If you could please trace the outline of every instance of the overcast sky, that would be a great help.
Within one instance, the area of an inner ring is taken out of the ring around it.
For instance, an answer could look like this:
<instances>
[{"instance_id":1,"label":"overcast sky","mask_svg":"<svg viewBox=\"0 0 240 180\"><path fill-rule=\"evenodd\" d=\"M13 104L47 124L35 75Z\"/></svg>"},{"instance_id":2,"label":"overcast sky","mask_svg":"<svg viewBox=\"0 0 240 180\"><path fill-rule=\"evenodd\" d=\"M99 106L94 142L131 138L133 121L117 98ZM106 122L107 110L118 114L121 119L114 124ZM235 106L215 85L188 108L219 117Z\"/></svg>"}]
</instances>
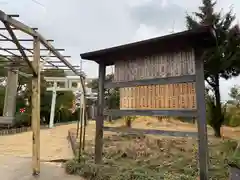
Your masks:
<instances>
[{"instance_id":1,"label":"overcast sky","mask_svg":"<svg viewBox=\"0 0 240 180\"><path fill-rule=\"evenodd\" d=\"M201 0L117 0L31 0L0 0L0 9L10 14L20 14L19 19L30 26L39 28L39 32L46 38L55 40L54 45L57 48L64 48L67 50L62 54L71 55L72 57L69 61L73 64L80 65L80 58L79 54L88 51L95 50L121 44L127 43L170 33L180 31L185 29L185 16L187 12L190 13L196 10L199 5ZM232 7L238 18L240 18L240 0L218 0L217 9L227 12ZM228 91L231 86L240 82L240 78L221 82L221 93L224 101L228 98ZM96 77L98 72L96 63L91 62L83 62L83 69L89 77ZM24 37L21 33L19 36ZM110 73L111 67L108 71Z\"/></svg>"}]
</instances>

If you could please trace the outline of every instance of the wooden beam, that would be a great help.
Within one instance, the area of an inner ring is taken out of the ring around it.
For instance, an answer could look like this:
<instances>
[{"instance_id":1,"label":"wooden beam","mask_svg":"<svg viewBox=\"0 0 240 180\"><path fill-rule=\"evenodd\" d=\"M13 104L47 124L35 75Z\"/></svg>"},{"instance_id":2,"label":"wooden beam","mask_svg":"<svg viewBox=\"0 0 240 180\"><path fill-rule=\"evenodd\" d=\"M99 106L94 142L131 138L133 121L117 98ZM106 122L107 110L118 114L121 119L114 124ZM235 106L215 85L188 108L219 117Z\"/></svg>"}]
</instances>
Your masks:
<instances>
[{"instance_id":1,"label":"wooden beam","mask_svg":"<svg viewBox=\"0 0 240 180\"><path fill-rule=\"evenodd\" d=\"M37 32L33 29L35 28L31 28L22 23L18 21L13 18L10 17L2 11L0 9L0 20L3 22L7 22L9 25L14 26L12 28L18 29L26 33L27 34L32 35L30 36L36 37L38 36Z\"/></svg>"},{"instance_id":2,"label":"wooden beam","mask_svg":"<svg viewBox=\"0 0 240 180\"><path fill-rule=\"evenodd\" d=\"M196 138L198 137L198 133L197 132L193 132L175 131L158 130L156 129L141 129L135 128L117 127L106 127L105 125L104 130L105 131L115 132L119 133L136 134L144 134L159 135L164 136L181 137L189 137Z\"/></svg>"},{"instance_id":3,"label":"wooden beam","mask_svg":"<svg viewBox=\"0 0 240 180\"><path fill-rule=\"evenodd\" d=\"M194 75L183 75L185 76L167 77L161 78L147 79L139 80L124 82L105 82L105 88L109 88L124 87L133 87L137 86L152 85L164 85L169 84L186 83L195 82L196 80L196 76Z\"/></svg>"},{"instance_id":4,"label":"wooden beam","mask_svg":"<svg viewBox=\"0 0 240 180\"><path fill-rule=\"evenodd\" d=\"M39 37L39 39L44 46L48 49L59 59L67 66L77 75L81 76L82 78L82 74L75 69L65 58L64 56L63 56L57 51L55 49L43 36L31 28L24 24L10 17L2 11L0 9L0 19L2 22L6 22L12 26L18 29L19 29L27 34L28 34L34 37Z\"/></svg>"},{"instance_id":5,"label":"wooden beam","mask_svg":"<svg viewBox=\"0 0 240 180\"><path fill-rule=\"evenodd\" d=\"M33 67L32 63L30 62L25 52L20 44L17 39L17 38L11 28L9 24L5 22L3 22L12 39L13 41L16 45L24 60L28 65L30 68L33 74L33 76L37 76L37 74Z\"/></svg>"},{"instance_id":6,"label":"wooden beam","mask_svg":"<svg viewBox=\"0 0 240 180\"><path fill-rule=\"evenodd\" d=\"M56 51L54 47L49 43L39 34L40 40L45 47L51 50L52 53L59 59L77 75L82 76L82 74L77 71L65 58L67 57L62 55L57 51Z\"/></svg>"},{"instance_id":7,"label":"wooden beam","mask_svg":"<svg viewBox=\"0 0 240 180\"><path fill-rule=\"evenodd\" d=\"M66 65L58 65L54 64L58 67L66 67ZM53 67L50 65L46 65L43 67ZM75 68L81 68L78 66L72 66ZM54 62L53 61L53 63L54 63ZM69 69L69 68L68 67L68 69Z\"/></svg>"},{"instance_id":8,"label":"wooden beam","mask_svg":"<svg viewBox=\"0 0 240 180\"><path fill-rule=\"evenodd\" d=\"M16 48L5 48L5 49L13 51L15 50L19 50ZM34 50L31 48L24 48L24 50L30 51ZM65 51L65 49L63 49L58 48L58 49L55 50L59 51ZM47 49L40 49L40 51L50 51Z\"/></svg>"},{"instance_id":9,"label":"wooden beam","mask_svg":"<svg viewBox=\"0 0 240 180\"><path fill-rule=\"evenodd\" d=\"M53 55L47 56L49 55L42 55L39 57L46 57L55 58L59 58L57 56ZM63 56L61 57L67 58L71 58L71 56ZM26 57L33 57L33 55L29 55Z\"/></svg>"},{"instance_id":10,"label":"wooden beam","mask_svg":"<svg viewBox=\"0 0 240 180\"><path fill-rule=\"evenodd\" d=\"M104 115L108 115L123 116L138 116L136 115L143 116L166 116L183 117L196 117L197 115L197 111L195 110L182 109L181 111L180 109L174 110L175 109L168 110L164 110L142 109L124 110L114 109L111 109L104 111Z\"/></svg>"},{"instance_id":11,"label":"wooden beam","mask_svg":"<svg viewBox=\"0 0 240 180\"><path fill-rule=\"evenodd\" d=\"M37 76L33 77L32 80L32 118L32 130L33 136L32 138L33 142L32 157L33 171L33 175L38 175L40 172L40 42L38 38L39 37L35 37L34 42L34 53L33 66L36 72L37 72Z\"/></svg>"},{"instance_id":12,"label":"wooden beam","mask_svg":"<svg viewBox=\"0 0 240 180\"><path fill-rule=\"evenodd\" d=\"M17 14L8 14L8 16L13 17L11 18L15 17L19 17L19 15Z\"/></svg>"},{"instance_id":13,"label":"wooden beam","mask_svg":"<svg viewBox=\"0 0 240 180\"><path fill-rule=\"evenodd\" d=\"M22 56L18 54L14 54L14 53L10 51L5 48L0 48L0 50L3 50L9 53L9 54L13 54L12 55L21 57ZM52 55L51 56L45 55L41 55L40 58L47 58L45 57L54 58L58 58L56 56ZM33 55L26 55L26 57L31 57L31 58L35 56ZM72 56L63 56L69 58ZM53 62L48 62L51 63Z\"/></svg>"},{"instance_id":14,"label":"wooden beam","mask_svg":"<svg viewBox=\"0 0 240 180\"><path fill-rule=\"evenodd\" d=\"M16 54L4 48L0 47L0 50L4 51L12 55L12 56L10 56L4 55L5 57L9 57L12 58L10 57L14 56L16 57L17 56L19 57L19 55L17 55Z\"/></svg>"},{"instance_id":15,"label":"wooden beam","mask_svg":"<svg viewBox=\"0 0 240 180\"><path fill-rule=\"evenodd\" d=\"M0 34L0 36L8 40L9 41L13 42L13 40L2 34ZM33 51L29 49L22 46L20 47L25 50L26 50L31 53L33 54ZM48 63L57 68L58 67L53 64L54 63L49 62ZM45 60L42 56L41 59L45 61ZM9 51L8 51L5 47L5 51L11 52Z\"/></svg>"},{"instance_id":16,"label":"wooden beam","mask_svg":"<svg viewBox=\"0 0 240 180\"><path fill-rule=\"evenodd\" d=\"M18 39L19 42L33 42L33 39ZM9 39L0 39L0 41L9 41ZM54 42L54 40L50 39L46 40L46 41L50 42Z\"/></svg>"},{"instance_id":17,"label":"wooden beam","mask_svg":"<svg viewBox=\"0 0 240 180\"><path fill-rule=\"evenodd\" d=\"M11 27L13 31L14 30L22 30L15 27ZM38 30L38 28L30 28L33 30ZM0 28L0 30L6 30L6 28Z\"/></svg>"}]
</instances>

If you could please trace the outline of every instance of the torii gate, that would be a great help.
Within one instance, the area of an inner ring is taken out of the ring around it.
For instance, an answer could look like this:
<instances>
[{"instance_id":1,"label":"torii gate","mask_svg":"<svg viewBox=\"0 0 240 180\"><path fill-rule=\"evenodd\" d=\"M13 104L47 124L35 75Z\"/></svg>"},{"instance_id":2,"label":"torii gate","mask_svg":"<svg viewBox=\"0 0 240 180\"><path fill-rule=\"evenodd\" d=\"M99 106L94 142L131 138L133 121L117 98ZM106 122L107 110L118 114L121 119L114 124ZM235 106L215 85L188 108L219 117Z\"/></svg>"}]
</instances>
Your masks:
<instances>
[{"instance_id":1,"label":"torii gate","mask_svg":"<svg viewBox=\"0 0 240 180\"><path fill-rule=\"evenodd\" d=\"M55 109L56 101L57 91L79 91L80 89L81 93L83 90L81 85L80 84L80 79L77 75L77 77L44 77L44 79L48 82L50 82L54 85L51 87L47 87L47 91L52 91L52 95L51 110L50 115L49 128L52 128L54 124ZM64 83L64 87L58 87L57 83ZM80 105L83 106L84 106L83 99L83 97L82 95ZM74 88L73 83L77 83L77 87L75 87ZM82 107L84 108L86 107Z\"/></svg>"},{"instance_id":2,"label":"torii gate","mask_svg":"<svg viewBox=\"0 0 240 180\"><path fill-rule=\"evenodd\" d=\"M71 76L69 77L44 77L44 79L48 82L50 82L54 85L51 87L47 87L47 91L52 91L52 96L51 109L49 125L49 128L52 128L54 125L55 110L56 100L57 91L74 91L72 92L80 91L80 96L78 96L78 97L80 101L80 106L84 109L83 112L84 113L85 113L85 109L84 96L82 96L83 92L82 86L81 85L80 78L77 76ZM86 93L87 98L95 98L97 94L98 93L92 93L90 89L84 88L88 90ZM58 87L57 83L64 83L64 87ZM72 85L74 84L77 84L77 86ZM85 115L86 114L81 115L84 117Z\"/></svg>"}]
</instances>

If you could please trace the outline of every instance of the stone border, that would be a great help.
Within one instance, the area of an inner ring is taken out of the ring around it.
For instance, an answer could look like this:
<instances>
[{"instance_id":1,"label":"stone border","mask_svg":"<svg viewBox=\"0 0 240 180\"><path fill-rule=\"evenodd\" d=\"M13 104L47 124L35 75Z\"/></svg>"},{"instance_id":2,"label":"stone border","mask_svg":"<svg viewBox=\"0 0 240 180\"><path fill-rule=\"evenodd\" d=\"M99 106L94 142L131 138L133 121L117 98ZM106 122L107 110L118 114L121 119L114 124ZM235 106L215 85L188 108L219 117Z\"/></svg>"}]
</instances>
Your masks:
<instances>
[{"instance_id":1,"label":"stone border","mask_svg":"<svg viewBox=\"0 0 240 180\"><path fill-rule=\"evenodd\" d=\"M30 131L33 129L30 127L22 127L20 128L16 128L6 129L0 130L0 136L4 136L9 135L17 134ZM67 122L57 123L56 122L55 127L58 126L72 124L78 122L76 121L70 121L72 122ZM44 129L49 129L48 125L43 125L39 128Z\"/></svg>"},{"instance_id":2,"label":"stone border","mask_svg":"<svg viewBox=\"0 0 240 180\"><path fill-rule=\"evenodd\" d=\"M0 136L12 135L21 133L30 131L33 129L30 127L23 127L19 128L15 128L7 129L0 130ZM40 129L46 129L49 127L45 126L41 126Z\"/></svg>"},{"instance_id":3,"label":"stone border","mask_svg":"<svg viewBox=\"0 0 240 180\"><path fill-rule=\"evenodd\" d=\"M29 131L31 130L31 127L21 127L21 128L7 129L0 130L0 136L9 135L16 134Z\"/></svg>"},{"instance_id":4,"label":"stone border","mask_svg":"<svg viewBox=\"0 0 240 180\"><path fill-rule=\"evenodd\" d=\"M69 142L70 142L71 147L74 155L75 157L77 154L77 145L76 134L76 130L74 129L70 129L68 132L68 137L67 137Z\"/></svg>"}]
</instances>

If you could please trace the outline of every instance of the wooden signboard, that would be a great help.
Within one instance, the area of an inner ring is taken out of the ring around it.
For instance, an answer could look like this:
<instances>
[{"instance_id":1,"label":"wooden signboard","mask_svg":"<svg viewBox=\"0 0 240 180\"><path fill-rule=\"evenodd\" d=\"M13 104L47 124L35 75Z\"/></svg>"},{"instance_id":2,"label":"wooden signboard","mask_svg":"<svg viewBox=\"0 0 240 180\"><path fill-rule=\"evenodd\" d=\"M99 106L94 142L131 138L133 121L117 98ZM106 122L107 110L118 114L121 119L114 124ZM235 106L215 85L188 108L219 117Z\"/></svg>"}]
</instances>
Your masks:
<instances>
[{"instance_id":1,"label":"wooden signboard","mask_svg":"<svg viewBox=\"0 0 240 180\"><path fill-rule=\"evenodd\" d=\"M188 83L178 83L162 85L149 85L132 87L120 88L120 109L187 109L196 109L196 103L195 82L190 82ZM195 65L194 54L193 50L189 49L189 50L172 53L155 55L142 58L136 58L135 60L117 61L115 64L115 72L114 81L119 82L157 78L176 77L176 76L193 75L195 74Z\"/></svg>"},{"instance_id":2,"label":"wooden signboard","mask_svg":"<svg viewBox=\"0 0 240 180\"><path fill-rule=\"evenodd\" d=\"M103 127L104 115L127 116L143 115L144 116L166 116L189 117L197 117L198 123L198 133L187 133L193 137L198 137L199 141L200 180L208 180L208 153L207 148L208 146L206 122L206 114L204 92L204 72L202 54L205 48L214 46L215 41L212 27L200 27L195 29L165 36L134 43L124 45L87 53L81 54L81 58L96 61L99 65L99 79L98 114L96 122L96 134L95 157L96 163L101 162L102 158L103 136L103 130L121 132L121 129L114 127ZM104 88L114 88L116 87L120 88L120 109L108 109L104 111ZM137 132L150 133L162 135L181 136L186 136L186 132L172 132L161 130L132 129L127 129ZM106 66L110 65L115 65L115 74L113 82L105 82Z\"/></svg>"}]
</instances>

